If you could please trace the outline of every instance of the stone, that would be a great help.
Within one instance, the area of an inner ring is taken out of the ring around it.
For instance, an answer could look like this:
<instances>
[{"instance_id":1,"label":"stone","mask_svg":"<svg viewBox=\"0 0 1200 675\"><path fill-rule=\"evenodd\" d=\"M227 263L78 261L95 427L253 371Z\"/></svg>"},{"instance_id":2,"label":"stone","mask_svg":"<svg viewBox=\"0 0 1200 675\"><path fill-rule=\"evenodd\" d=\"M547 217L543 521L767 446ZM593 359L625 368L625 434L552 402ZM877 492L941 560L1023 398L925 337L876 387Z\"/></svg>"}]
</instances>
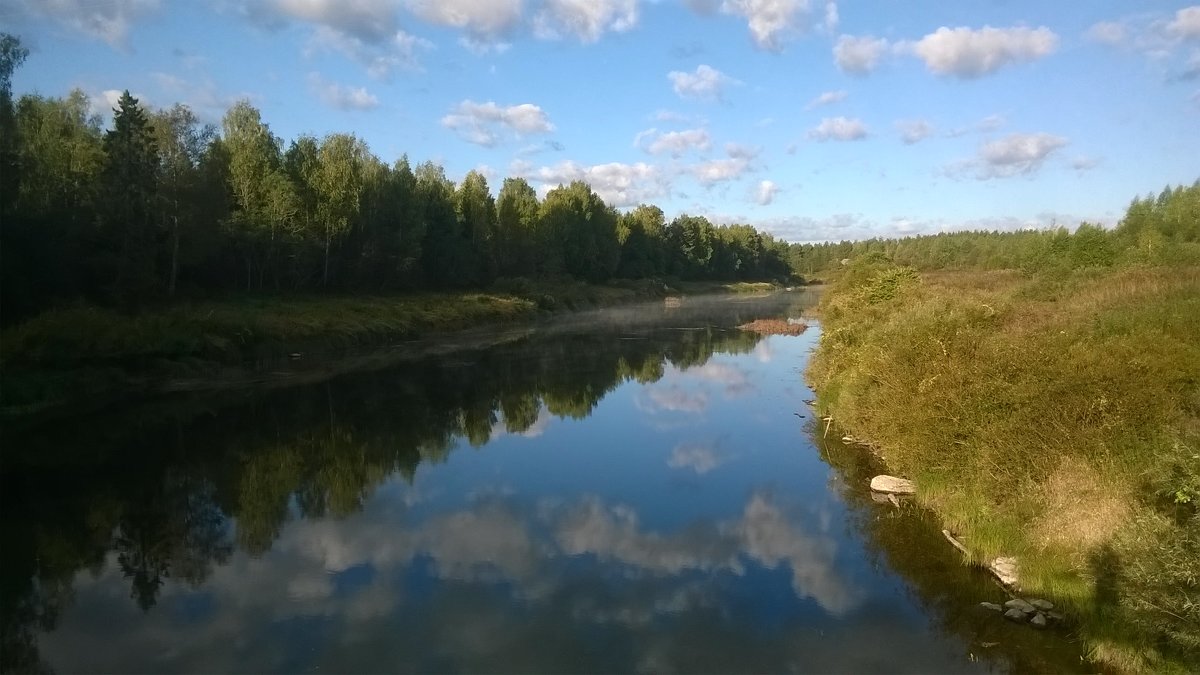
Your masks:
<instances>
[{"instance_id":1,"label":"stone","mask_svg":"<svg viewBox=\"0 0 1200 675\"><path fill-rule=\"evenodd\" d=\"M1053 603L1043 599L1033 599L1029 601L1034 607L1040 610L1047 611L1054 609Z\"/></svg>"},{"instance_id":2,"label":"stone","mask_svg":"<svg viewBox=\"0 0 1200 675\"><path fill-rule=\"evenodd\" d=\"M1012 557L1006 557L1002 556L994 559L987 566L988 570L1003 584L1010 587L1017 587L1019 581L1019 577L1018 573L1019 569L1017 559Z\"/></svg>"},{"instance_id":3,"label":"stone","mask_svg":"<svg viewBox=\"0 0 1200 675\"><path fill-rule=\"evenodd\" d=\"M1045 615L1038 611L1030 620L1030 624L1037 628L1045 628L1047 624L1047 620Z\"/></svg>"},{"instance_id":4,"label":"stone","mask_svg":"<svg viewBox=\"0 0 1200 675\"><path fill-rule=\"evenodd\" d=\"M1053 621L1057 622L1061 622L1065 620L1065 616L1057 612L1050 611L1046 613L1047 618Z\"/></svg>"},{"instance_id":5,"label":"stone","mask_svg":"<svg viewBox=\"0 0 1200 675\"><path fill-rule=\"evenodd\" d=\"M1004 617L1015 622L1025 622L1026 618L1026 614L1020 610L1015 608L1007 610L1004 614Z\"/></svg>"},{"instance_id":6,"label":"stone","mask_svg":"<svg viewBox=\"0 0 1200 675\"><path fill-rule=\"evenodd\" d=\"M989 610L998 612L1002 611L1002 607L998 604L984 601L986 602L980 602L979 606Z\"/></svg>"},{"instance_id":7,"label":"stone","mask_svg":"<svg viewBox=\"0 0 1200 675\"><path fill-rule=\"evenodd\" d=\"M1024 613L1029 614L1036 612L1036 608L1028 602L1019 598L1014 598L1004 603L1004 607L1010 609L1016 609Z\"/></svg>"},{"instance_id":8,"label":"stone","mask_svg":"<svg viewBox=\"0 0 1200 675\"><path fill-rule=\"evenodd\" d=\"M893 494L908 495L915 494L916 490L915 485L909 480L887 475L878 475L871 479L870 487L872 491Z\"/></svg>"}]
</instances>

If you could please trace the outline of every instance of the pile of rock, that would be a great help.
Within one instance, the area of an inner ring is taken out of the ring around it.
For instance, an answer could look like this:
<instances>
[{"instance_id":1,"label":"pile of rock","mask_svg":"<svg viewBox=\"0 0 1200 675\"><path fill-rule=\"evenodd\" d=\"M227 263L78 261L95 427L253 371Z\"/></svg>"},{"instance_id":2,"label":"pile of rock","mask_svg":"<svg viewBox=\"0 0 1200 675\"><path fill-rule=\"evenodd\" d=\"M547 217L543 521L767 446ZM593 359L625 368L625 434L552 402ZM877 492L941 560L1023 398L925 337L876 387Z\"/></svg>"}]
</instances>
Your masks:
<instances>
[{"instance_id":1,"label":"pile of rock","mask_svg":"<svg viewBox=\"0 0 1200 675\"><path fill-rule=\"evenodd\" d=\"M981 602L980 606L991 611L1002 612L1005 618L1018 623L1028 623L1036 628L1044 628L1050 623L1063 622L1064 616L1054 611L1054 604L1044 599L1030 599L1014 598L1001 605L989 602Z\"/></svg>"}]
</instances>

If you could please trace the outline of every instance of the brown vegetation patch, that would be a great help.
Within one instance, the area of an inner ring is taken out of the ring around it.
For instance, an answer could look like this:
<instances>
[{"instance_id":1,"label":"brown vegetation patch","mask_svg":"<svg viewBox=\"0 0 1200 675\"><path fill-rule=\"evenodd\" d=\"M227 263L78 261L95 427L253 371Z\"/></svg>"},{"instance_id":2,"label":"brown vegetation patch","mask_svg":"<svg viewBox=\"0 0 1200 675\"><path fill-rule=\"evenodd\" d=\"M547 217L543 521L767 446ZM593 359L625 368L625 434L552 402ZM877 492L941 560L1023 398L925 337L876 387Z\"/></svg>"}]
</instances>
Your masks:
<instances>
[{"instance_id":1,"label":"brown vegetation patch","mask_svg":"<svg viewBox=\"0 0 1200 675\"><path fill-rule=\"evenodd\" d=\"M1060 462L1057 468L1041 486L1041 502L1045 512L1036 523L1036 539L1042 546L1058 546L1083 551L1090 550L1109 541L1129 516L1130 506L1125 494L1103 479L1098 472L1083 460L1067 457Z\"/></svg>"},{"instance_id":2,"label":"brown vegetation patch","mask_svg":"<svg viewBox=\"0 0 1200 675\"><path fill-rule=\"evenodd\" d=\"M799 335L807 329L807 324L803 322L794 322L778 319L760 319L755 321L741 325L739 329L758 333L764 335Z\"/></svg>"}]
</instances>

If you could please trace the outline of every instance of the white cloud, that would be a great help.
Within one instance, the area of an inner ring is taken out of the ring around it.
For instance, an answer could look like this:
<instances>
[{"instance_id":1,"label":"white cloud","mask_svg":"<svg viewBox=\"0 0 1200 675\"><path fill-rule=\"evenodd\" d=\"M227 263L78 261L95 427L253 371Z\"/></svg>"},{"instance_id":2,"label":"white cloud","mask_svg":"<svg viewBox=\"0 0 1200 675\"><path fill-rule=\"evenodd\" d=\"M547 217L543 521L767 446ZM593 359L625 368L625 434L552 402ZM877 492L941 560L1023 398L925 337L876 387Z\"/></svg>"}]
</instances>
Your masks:
<instances>
[{"instance_id":1,"label":"white cloud","mask_svg":"<svg viewBox=\"0 0 1200 675\"><path fill-rule=\"evenodd\" d=\"M316 72L308 74L308 82L311 90L325 103L330 106L344 111L373 109L379 106L379 99L362 87L349 87L325 80Z\"/></svg>"},{"instance_id":2,"label":"white cloud","mask_svg":"<svg viewBox=\"0 0 1200 675\"><path fill-rule=\"evenodd\" d=\"M849 95L845 90L823 92L810 102L804 109L810 110L815 108L833 104L842 101Z\"/></svg>"},{"instance_id":3,"label":"white cloud","mask_svg":"<svg viewBox=\"0 0 1200 675\"><path fill-rule=\"evenodd\" d=\"M832 118L825 118L815 127L808 132L808 137L815 140L822 141L834 140L841 141L850 141L863 139L869 135L869 131L862 121L839 116Z\"/></svg>"},{"instance_id":4,"label":"white cloud","mask_svg":"<svg viewBox=\"0 0 1200 675\"><path fill-rule=\"evenodd\" d=\"M394 1L386 0L271 0L262 3L259 10L274 14L280 18L287 18L327 27L340 33L355 37L371 44L383 44L393 37L398 28Z\"/></svg>"},{"instance_id":5,"label":"white cloud","mask_svg":"<svg viewBox=\"0 0 1200 675\"><path fill-rule=\"evenodd\" d=\"M335 51L364 66L372 77L384 80L397 70L415 70L419 68L418 51L433 48L432 43L422 38L398 30L390 39L380 43L371 43L358 36L325 26L319 26L314 32L309 44L309 49Z\"/></svg>"},{"instance_id":6,"label":"white cloud","mask_svg":"<svg viewBox=\"0 0 1200 675\"><path fill-rule=\"evenodd\" d=\"M364 66L372 77L385 78L400 69L414 70L419 68L417 56L420 50L433 48L433 43L401 30L398 24L396 0L266 0L262 1L240 0L230 4L236 13L267 30L280 29L294 22L310 25L313 30L306 50L311 51L335 51Z\"/></svg>"},{"instance_id":7,"label":"white cloud","mask_svg":"<svg viewBox=\"0 0 1200 675\"><path fill-rule=\"evenodd\" d=\"M97 115L106 119L110 119L117 104L124 91L115 89L109 89L94 93L88 94L89 110L90 115ZM141 95L134 95L142 105L146 105L146 101Z\"/></svg>"},{"instance_id":8,"label":"white cloud","mask_svg":"<svg viewBox=\"0 0 1200 675\"><path fill-rule=\"evenodd\" d=\"M770 51L781 51L788 40L805 29L811 11L810 0L725 0L721 6L721 12L746 18L753 41L759 48ZM837 23L836 5L830 4L826 8L826 23ZM830 12L832 6L832 17Z\"/></svg>"},{"instance_id":9,"label":"white cloud","mask_svg":"<svg viewBox=\"0 0 1200 675\"><path fill-rule=\"evenodd\" d=\"M919 142L930 136L934 133L934 127L928 121L921 119L916 119L912 120L900 120L895 123L896 129L900 132L902 141L907 145L911 145Z\"/></svg>"},{"instance_id":10,"label":"white cloud","mask_svg":"<svg viewBox=\"0 0 1200 675\"><path fill-rule=\"evenodd\" d=\"M768 180L763 180L758 185L755 191L755 201L760 205L768 205L772 203L780 188L772 181Z\"/></svg>"},{"instance_id":11,"label":"white cloud","mask_svg":"<svg viewBox=\"0 0 1200 675\"><path fill-rule=\"evenodd\" d=\"M560 39L566 36L573 36L583 43L595 43L607 31L624 32L633 28L638 23L638 0L545 0L544 4L534 18L533 25L535 36L544 39Z\"/></svg>"},{"instance_id":12,"label":"white cloud","mask_svg":"<svg viewBox=\"0 0 1200 675\"><path fill-rule=\"evenodd\" d=\"M1047 157L1068 144L1067 138L1044 133L1015 133L1000 139L982 144L975 158L949 166L948 173L953 176L971 175L980 180L1009 177L1032 174L1041 168Z\"/></svg>"},{"instance_id":13,"label":"white cloud","mask_svg":"<svg viewBox=\"0 0 1200 675\"><path fill-rule=\"evenodd\" d=\"M998 114L992 114L968 126L956 128L950 130L946 132L946 136L952 138L964 136L968 134L975 133L985 134L996 131L1003 127L1007 122L1006 118L1002 115Z\"/></svg>"},{"instance_id":14,"label":"white cloud","mask_svg":"<svg viewBox=\"0 0 1200 675\"><path fill-rule=\"evenodd\" d=\"M678 157L691 150L707 150L710 146L711 139L707 130L700 128L662 133L658 132L655 128L639 133L635 140L634 145L643 149L650 154L659 154L668 153L674 157ZM642 144L645 139L648 143Z\"/></svg>"},{"instance_id":15,"label":"white cloud","mask_svg":"<svg viewBox=\"0 0 1200 675\"><path fill-rule=\"evenodd\" d=\"M1089 39L1093 41L1112 46L1118 46L1124 44L1128 38L1127 29L1124 23L1115 21L1107 21L1094 24L1088 29L1085 35Z\"/></svg>"},{"instance_id":16,"label":"white cloud","mask_svg":"<svg viewBox=\"0 0 1200 675\"><path fill-rule=\"evenodd\" d=\"M951 28L942 27L908 47L926 64L929 70L937 74L954 76L963 79L972 79L993 73L1005 65L1033 61L1053 53L1058 45L1058 36L1045 26L1034 29L1025 27L997 28L986 26L976 30L965 27Z\"/></svg>"},{"instance_id":17,"label":"white cloud","mask_svg":"<svg viewBox=\"0 0 1200 675\"><path fill-rule=\"evenodd\" d=\"M730 158L741 159L748 161L755 159L760 154L762 149L759 147L730 142L724 145L726 153Z\"/></svg>"},{"instance_id":18,"label":"white cloud","mask_svg":"<svg viewBox=\"0 0 1200 675\"><path fill-rule=\"evenodd\" d=\"M550 188L579 180L588 183L596 193L610 205L618 207L632 206L661 197L669 192L669 180L657 167L643 163L628 164L612 163L593 165L584 165L568 160L555 165L536 168L526 162L514 162L510 167L510 174L541 184L543 193Z\"/></svg>"},{"instance_id":19,"label":"white cloud","mask_svg":"<svg viewBox=\"0 0 1200 675\"><path fill-rule=\"evenodd\" d=\"M167 73L155 72L150 75L158 86L162 99L182 103L192 109L200 119L213 122L219 121L230 107L240 100L258 100L260 96L247 92L232 94L222 93L212 78L204 77L197 80L189 80Z\"/></svg>"},{"instance_id":20,"label":"white cloud","mask_svg":"<svg viewBox=\"0 0 1200 675\"><path fill-rule=\"evenodd\" d=\"M1078 156L1072 160L1070 164L1071 168L1081 173L1095 168L1100 165L1102 159L1098 157L1084 156Z\"/></svg>"},{"instance_id":21,"label":"white cloud","mask_svg":"<svg viewBox=\"0 0 1200 675\"><path fill-rule=\"evenodd\" d=\"M724 457L719 456L711 445L707 445L692 443L684 443L674 447L667 461L667 465L674 469L689 469L698 475L706 474L726 461Z\"/></svg>"},{"instance_id":22,"label":"white cloud","mask_svg":"<svg viewBox=\"0 0 1200 675\"><path fill-rule=\"evenodd\" d=\"M707 65L702 64L692 73L677 71L673 71L668 74L668 78L671 82L674 90L680 97L710 100L717 100L722 98L723 91L726 86L737 83L734 79Z\"/></svg>"},{"instance_id":23,"label":"white cloud","mask_svg":"<svg viewBox=\"0 0 1200 675\"><path fill-rule=\"evenodd\" d=\"M727 159L719 159L703 162L694 166L691 171L696 180L703 185L710 186L718 183L737 179L751 169L750 160L743 157L734 157Z\"/></svg>"},{"instance_id":24,"label":"white cloud","mask_svg":"<svg viewBox=\"0 0 1200 675\"><path fill-rule=\"evenodd\" d=\"M26 16L44 17L66 26L74 30L105 42L117 49L127 49L130 29L135 22L156 11L162 6L160 0L107 0L98 2L94 0L13 0L5 3L3 14L13 13L15 18Z\"/></svg>"},{"instance_id":25,"label":"white cloud","mask_svg":"<svg viewBox=\"0 0 1200 675\"><path fill-rule=\"evenodd\" d=\"M1200 5L1178 9L1174 18L1166 27L1167 33L1173 37L1184 40L1200 39Z\"/></svg>"},{"instance_id":26,"label":"white cloud","mask_svg":"<svg viewBox=\"0 0 1200 675\"><path fill-rule=\"evenodd\" d=\"M493 146L500 141L502 131L506 129L518 137L539 133L548 133L556 129L540 106L528 103L504 107L492 102L478 103L468 99L455 106L441 121L442 126L455 131L460 137L469 142L487 147Z\"/></svg>"},{"instance_id":27,"label":"white cloud","mask_svg":"<svg viewBox=\"0 0 1200 675\"><path fill-rule=\"evenodd\" d=\"M686 123L692 119L688 116L677 112L664 109L659 109L650 117L656 121L669 122Z\"/></svg>"},{"instance_id":28,"label":"white cloud","mask_svg":"<svg viewBox=\"0 0 1200 675\"><path fill-rule=\"evenodd\" d=\"M886 39L863 36L859 37L847 35L841 35L833 49L835 62L839 69L846 73L853 75L866 75L875 70L888 49L888 43Z\"/></svg>"},{"instance_id":29,"label":"white cloud","mask_svg":"<svg viewBox=\"0 0 1200 675\"><path fill-rule=\"evenodd\" d=\"M420 18L434 24L460 29L468 33L463 46L471 45L473 49L496 42L498 38L508 34L520 23L522 16L522 0L408 0L408 8Z\"/></svg>"},{"instance_id":30,"label":"white cloud","mask_svg":"<svg viewBox=\"0 0 1200 675\"><path fill-rule=\"evenodd\" d=\"M835 34L840 24L839 13L836 3L831 1L826 3L824 21L821 28L829 35Z\"/></svg>"}]
</instances>

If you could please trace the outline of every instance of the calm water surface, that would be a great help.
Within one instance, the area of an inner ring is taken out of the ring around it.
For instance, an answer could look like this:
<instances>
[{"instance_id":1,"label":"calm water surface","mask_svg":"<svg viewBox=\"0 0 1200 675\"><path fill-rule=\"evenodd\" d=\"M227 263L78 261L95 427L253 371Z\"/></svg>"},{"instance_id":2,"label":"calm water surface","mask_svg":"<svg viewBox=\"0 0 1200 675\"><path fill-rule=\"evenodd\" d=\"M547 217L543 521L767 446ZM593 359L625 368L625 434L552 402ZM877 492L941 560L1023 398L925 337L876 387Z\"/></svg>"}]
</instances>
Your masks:
<instances>
[{"instance_id":1,"label":"calm water surface","mask_svg":"<svg viewBox=\"0 0 1200 675\"><path fill-rule=\"evenodd\" d=\"M1040 633L1004 622L974 605L1005 597L984 574L962 567L925 513L872 503L865 486L874 468L861 449L845 447L813 421L802 373L820 327L798 337L758 337L733 327L759 317L798 317L814 299L803 292L766 297L686 301L677 309L656 305L577 317L507 336L501 343L407 361L313 385L170 400L31 428L6 429L3 481L3 654L5 669L71 672L643 672L950 672L1071 671L1081 666L1069 632Z\"/></svg>"}]
</instances>

